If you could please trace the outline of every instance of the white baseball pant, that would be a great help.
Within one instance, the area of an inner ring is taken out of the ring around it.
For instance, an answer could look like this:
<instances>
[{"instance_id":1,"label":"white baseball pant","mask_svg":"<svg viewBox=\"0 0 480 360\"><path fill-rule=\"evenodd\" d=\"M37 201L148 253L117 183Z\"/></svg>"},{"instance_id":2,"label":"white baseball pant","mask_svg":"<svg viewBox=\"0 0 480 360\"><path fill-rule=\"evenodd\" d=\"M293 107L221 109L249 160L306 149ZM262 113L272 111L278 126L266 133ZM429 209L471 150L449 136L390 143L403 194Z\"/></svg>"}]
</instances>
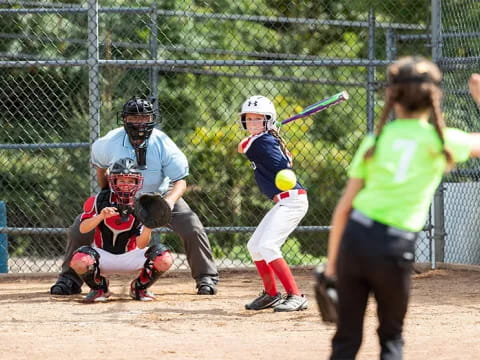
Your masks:
<instances>
[{"instance_id":1,"label":"white baseball pant","mask_svg":"<svg viewBox=\"0 0 480 360\"><path fill-rule=\"evenodd\" d=\"M279 200L269 212L264 217L258 226L247 244L248 249L253 261L257 261L264 260L268 263L282 257L281 248L289 236L295 229L308 210L308 198L306 194L298 194L294 191L290 191L290 197Z\"/></svg>"},{"instance_id":2,"label":"white baseball pant","mask_svg":"<svg viewBox=\"0 0 480 360\"><path fill-rule=\"evenodd\" d=\"M140 249L139 248L122 254L113 254L100 248L92 247L100 254L99 265L101 275L106 276L117 274L126 274L135 273L143 269L146 260L145 253L148 248Z\"/></svg>"}]
</instances>

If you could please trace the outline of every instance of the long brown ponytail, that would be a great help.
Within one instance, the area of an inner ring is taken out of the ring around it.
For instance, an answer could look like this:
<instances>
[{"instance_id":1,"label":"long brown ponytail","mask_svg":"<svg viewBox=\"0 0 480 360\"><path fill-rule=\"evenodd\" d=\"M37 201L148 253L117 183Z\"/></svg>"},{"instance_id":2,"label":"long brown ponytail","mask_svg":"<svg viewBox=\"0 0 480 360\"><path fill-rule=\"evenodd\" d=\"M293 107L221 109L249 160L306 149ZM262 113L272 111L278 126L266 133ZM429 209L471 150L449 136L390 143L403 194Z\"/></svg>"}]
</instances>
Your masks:
<instances>
[{"instance_id":1,"label":"long brown ponytail","mask_svg":"<svg viewBox=\"0 0 480 360\"><path fill-rule=\"evenodd\" d=\"M291 154L290 153L287 148L286 143L283 138L279 135L278 131L274 129L271 129L267 131L278 140L280 145L280 147L285 156L290 159L293 159Z\"/></svg>"},{"instance_id":2,"label":"long brown ponytail","mask_svg":"<svg viewBox=\"0 0 480 360\"><path fill-rule=\"evenodd\" d=\"M445 141L443 129L445 128L445 123L441 111L441 92L437 89L432 89L431 93L431 103L433 124L440 139L443 148L443 152L446 158L447 162L447 170L451 170L454 165L454 160L451 152L445 145Z\"/></svg>"},{"instance_id":3,"label":"long brown ponytail","mask_svg":"<svg viewBox=\"0 0 480 360\"><path fill-rule=\"evenodd\" d=\"M394 102L394 97L392 93L393 89L389 89L391 90L387 92L386 99L386 103L381 116L375 132L374 144L370 147L364 155L365 159L371 158L374 154L376 147L377 141L383 129L383 128L387 121L391 111L392 111Z\"/></svg>"}]
</instances>

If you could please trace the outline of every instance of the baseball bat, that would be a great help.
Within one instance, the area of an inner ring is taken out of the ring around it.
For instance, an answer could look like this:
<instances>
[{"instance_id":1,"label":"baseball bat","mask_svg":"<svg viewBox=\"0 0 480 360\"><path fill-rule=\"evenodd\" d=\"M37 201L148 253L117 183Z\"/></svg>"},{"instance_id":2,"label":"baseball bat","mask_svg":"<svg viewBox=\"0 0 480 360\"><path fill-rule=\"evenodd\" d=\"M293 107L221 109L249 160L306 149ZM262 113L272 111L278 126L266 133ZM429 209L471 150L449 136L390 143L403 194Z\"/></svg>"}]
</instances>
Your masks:
<instances>
[{"instance_id":1,"label":"baseball bat","mask_svg":"<svg viewBox=\"0 0 480 360\"><path fill-rule=\"evenodd\" d=\"M345 90L341 92L320 101L305 108L299 113L285 120L276 123L279 128L282 125L286 124L295 120L309 116L321 111L325 110L330 107L343 101L348 100L349 96Z\"/></svg>"}]
</instances>

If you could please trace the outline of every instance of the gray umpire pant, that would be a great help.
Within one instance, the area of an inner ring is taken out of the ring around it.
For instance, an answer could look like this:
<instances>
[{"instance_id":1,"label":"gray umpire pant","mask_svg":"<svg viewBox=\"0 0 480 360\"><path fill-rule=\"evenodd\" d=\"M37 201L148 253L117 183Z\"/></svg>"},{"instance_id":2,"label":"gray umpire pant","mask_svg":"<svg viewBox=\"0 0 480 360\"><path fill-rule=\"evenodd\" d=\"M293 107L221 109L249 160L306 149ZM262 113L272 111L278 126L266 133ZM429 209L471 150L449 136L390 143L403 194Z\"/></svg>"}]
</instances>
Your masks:
<instances>
[{"instance_id":1,"label":"gray umpire pant","mask_svg":"<svg viewBox=\"0 0 480 360\"><path fill-rule=\"evenodd\" d=\"M172 229L182 240L189 266L191 270L192 276L197 282L202 278L209 277L216 283L218 282L218 271L212 255L211 249L208 237L202 224L198 217L181 197L175 204L172 213L172 220L168 227ZM80 214L69 229L67 240L67 245L62 270L59 277L67 277L71 279L81 286L84 281L70 268L69 264L73 254L79 247L93 244L94 230L85 234L80 233L79 229L80 223Z\"/></svg>"}]
</instances>

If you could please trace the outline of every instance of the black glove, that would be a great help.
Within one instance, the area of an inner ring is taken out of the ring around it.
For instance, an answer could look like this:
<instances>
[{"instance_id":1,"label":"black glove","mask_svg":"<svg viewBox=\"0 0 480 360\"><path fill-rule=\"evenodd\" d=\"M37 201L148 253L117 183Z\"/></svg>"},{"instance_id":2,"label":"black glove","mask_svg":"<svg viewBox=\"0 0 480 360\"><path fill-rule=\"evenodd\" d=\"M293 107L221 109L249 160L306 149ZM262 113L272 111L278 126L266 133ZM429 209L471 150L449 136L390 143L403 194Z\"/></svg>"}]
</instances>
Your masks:
<instances>
[{"instance_id":1,"label":"black glove","mask_svg":"<svg viewBox=\"0 0 480 360\"><path fill-rule=\"evenodd\" d=\"M135 200L135 210L134 210L136 218L148 228L156 228L164 226L171 222L172 214L170 206L159 193L143 193Z\"/></svg>"},{"instance_id":2,"label":"black glove","mask_svg":"<svg viewBox=\"0 0 480 360\"><path fill-rule=\"evenodd\" d=\"M336 289L336 279L326 277L324 272L325 270L325 265L321 264L316 268L314 272L315 280L314 290L316 299L323 322L332 323L337 323L337 311L338 297Z\"/></svg>"}]
</instances>

